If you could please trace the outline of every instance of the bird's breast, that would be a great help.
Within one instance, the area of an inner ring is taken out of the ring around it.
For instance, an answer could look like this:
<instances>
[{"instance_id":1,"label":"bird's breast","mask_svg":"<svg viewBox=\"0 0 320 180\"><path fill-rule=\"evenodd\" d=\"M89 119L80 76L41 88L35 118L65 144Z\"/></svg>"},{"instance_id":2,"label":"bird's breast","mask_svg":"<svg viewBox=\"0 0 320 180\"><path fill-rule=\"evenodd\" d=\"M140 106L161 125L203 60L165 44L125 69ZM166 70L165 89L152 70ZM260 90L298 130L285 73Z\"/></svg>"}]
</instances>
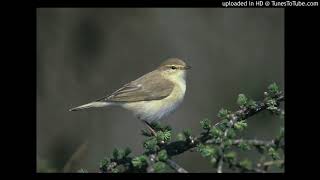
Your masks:
<instances>
[{"instance_id":1,"label":"bird's breast","mask_svg":"<svg viewBox=\"0 0 320 180\"><path fill-rule=\"evenodd\" d=\"M180 81L182 82L177 83L170 95L163 99L159 100L145 101L129 103L124 104L123 107L127 109L132 111L139 119L142 119L147 121L150 122L159 120L173 112L181 103L184 98L186 87L185 81Z\"/></svg>"}]
</instances>

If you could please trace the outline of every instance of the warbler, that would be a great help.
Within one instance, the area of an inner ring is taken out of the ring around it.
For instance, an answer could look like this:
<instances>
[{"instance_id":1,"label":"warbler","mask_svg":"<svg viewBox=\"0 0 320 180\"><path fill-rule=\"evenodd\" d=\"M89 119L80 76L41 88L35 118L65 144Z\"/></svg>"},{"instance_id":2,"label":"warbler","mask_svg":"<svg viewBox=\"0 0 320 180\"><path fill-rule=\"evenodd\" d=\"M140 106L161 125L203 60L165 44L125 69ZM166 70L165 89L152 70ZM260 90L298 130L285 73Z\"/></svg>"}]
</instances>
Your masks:
<instances>
[{"instance_id":1,"label":"warbler","mask_svg":"<svg viewBox=\"0 0 320 180\"><path fill-rule=\"evenodd\" d=\"M160 120L174 112L182 102L184 98L186 90L186 70L192 68L182 60L177 58L169 58L154 70L144 75L137 79L126 84L114 92L112 94L89 103L71 109L68 111L76 111L91 108L114 106L119 106L128 110L132 111L135 116L146 124L150 130L154 132L149 124Z\"/></svg>"}]
</instances>

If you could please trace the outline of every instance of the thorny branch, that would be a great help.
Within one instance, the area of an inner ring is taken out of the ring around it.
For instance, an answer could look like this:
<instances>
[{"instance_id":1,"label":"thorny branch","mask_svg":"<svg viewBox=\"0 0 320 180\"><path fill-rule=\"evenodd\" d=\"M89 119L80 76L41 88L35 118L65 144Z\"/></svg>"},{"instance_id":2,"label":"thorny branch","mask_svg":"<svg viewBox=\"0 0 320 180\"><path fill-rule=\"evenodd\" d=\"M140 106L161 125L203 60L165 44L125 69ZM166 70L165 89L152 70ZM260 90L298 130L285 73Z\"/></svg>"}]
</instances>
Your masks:
<instances>
[{"instance_id":1,"label":"thorny branch","mask_svg":"<svg viewBox=\"0 0 320 180\"><path fill-rule=\"evenodd\" d=\"M184 141L178 141L172 142L164 146L165 147L163 148L167 150L169 156L175 156L185 152L194 148L199 144L202 143L207 143L207 142L211 137L206 134L204 134L194 138L190 137L193 141L193 143L189 143ZM268 107L266 103L262 102L260 102L256 109L250 109L246 108L240 109L234 113L232 123L239 121L243 116L243 119L247 119L252 116L264 110ZM277 103L284 101L284 95L281 95L277 98L276 99ZM214 124L214 126L218 126L221 122ZM178 149L175 147L179 147Z\"/></svg>"},{"instance_id":2,"label":"thorny branch","mask_svg":"<svg viewBox=\"0 0 320 180\"><path fill-rule=\"evenodd\" d=\"M188 173L185 169L170 159L173 158L172 157L194 149L196 147L201 144L214 144L219 145L219 157L217 160L217 173L223 173L224 151L225 145L223 139L227 137L229 131L234 125L236 123L240 121L245 120L266 109L270 110L270 103L266 99L260 102L257 102L254 108L244 107L240 107L240 109L230 114L228 124L223 134L222 141L218 142L209 135L209 131L205 133L202 133L198 136L194 137L190 135L186 140L180 140L168 143L162 144L160 150L156 151L165 150L169 158L164 162L177 172L182 173ZM270 147L275 146L277 142L273 141L249 140L237 139L232 141L232 145L238 145L244 142L254 146L258 146L262 145ZM261 163L257 164L258 168L247 168L246 171L249 172L258 172L263 173L267 170L269 166L276 164L284 165L284 160L279 160L277 161L273 161ZM148 166L147 167L147 172L155 172L153 165L158 154L149 154ZM281 93L275 94L272 98L273 102L272 103L278 106L285 98L282 92L278 91ZM240 164L235 162L234 166L235 168L243 166ZM221 122L214 124L213 128L218 126L223 122L219 121ZM109 166L114 165L113 163L110 163ZM284 145L280 147L284 149Z\"/></svg>"}]
</instances>

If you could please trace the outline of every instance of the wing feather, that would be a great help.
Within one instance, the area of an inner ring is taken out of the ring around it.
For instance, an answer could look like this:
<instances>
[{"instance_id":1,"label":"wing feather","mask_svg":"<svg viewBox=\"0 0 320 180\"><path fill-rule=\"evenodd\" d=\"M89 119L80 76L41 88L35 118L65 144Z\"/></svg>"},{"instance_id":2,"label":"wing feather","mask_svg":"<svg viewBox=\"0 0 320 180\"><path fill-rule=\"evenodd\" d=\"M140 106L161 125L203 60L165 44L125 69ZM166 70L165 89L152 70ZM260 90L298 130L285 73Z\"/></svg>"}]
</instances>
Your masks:
<instances>
[{"instance_id":1,"label":"wing feather","mask_svg":"<svg viewBox=\"0 0 320 180\"><path fill-rule=\"evenodd\" d=\"M160 78L156 76L161 76L160 72L154 71L145 75L140 78L125 85L113 93L109 96L98 100L98 101L113 102L131 102L144 101L157 100L162 99L170 95L174 87L174 84L170 81L164 78Z\"/></svg>"}]
</instances>

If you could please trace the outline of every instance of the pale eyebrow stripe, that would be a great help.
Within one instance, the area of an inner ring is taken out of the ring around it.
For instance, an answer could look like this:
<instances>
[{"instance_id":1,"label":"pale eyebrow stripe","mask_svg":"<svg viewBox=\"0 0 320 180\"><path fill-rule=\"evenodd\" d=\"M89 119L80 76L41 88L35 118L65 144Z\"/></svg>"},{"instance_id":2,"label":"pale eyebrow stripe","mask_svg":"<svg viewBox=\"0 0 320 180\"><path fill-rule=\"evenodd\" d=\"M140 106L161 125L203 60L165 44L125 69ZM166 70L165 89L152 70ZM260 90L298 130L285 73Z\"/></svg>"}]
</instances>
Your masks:
<instances>
[{"instance_id":1,"label":"pale eyebrow stripe","mask_svg":"<svg viewBox=\"0 0 320 180\"><path fill-rule=\"evenodd\" d=\"M165 65L168 67L174 66L178 69L184 69L184 66L180 65L176 65L172 64L173 65Z\"/></svg>"}]
</instances>

